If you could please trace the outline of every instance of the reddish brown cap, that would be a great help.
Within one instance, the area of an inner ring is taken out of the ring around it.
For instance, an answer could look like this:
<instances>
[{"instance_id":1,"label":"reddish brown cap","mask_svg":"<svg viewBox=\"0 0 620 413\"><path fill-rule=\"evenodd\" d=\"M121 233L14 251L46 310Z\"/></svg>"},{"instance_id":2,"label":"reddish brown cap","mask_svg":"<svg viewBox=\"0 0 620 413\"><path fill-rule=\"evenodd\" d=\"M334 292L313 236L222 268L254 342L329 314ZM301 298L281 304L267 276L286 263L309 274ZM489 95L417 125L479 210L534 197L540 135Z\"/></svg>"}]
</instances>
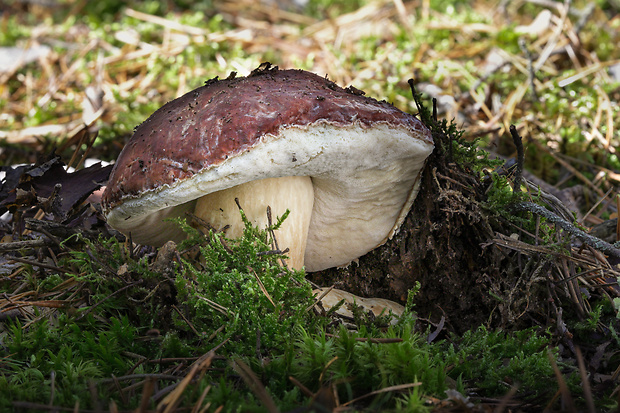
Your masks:
<instances>
[{"instance_id":1,"label":"reddish brown cap","mask_svg":"<svg viewBox=\"0 0 620 413\"><path fill-rule=\"evenodd\" d=\"M415 169L398 165L403 171L395 175L414 174L406 178L409 197L417 183L419 170L433 147L430 132L418 119L386 103L364 96L354 88L343 89L327 79L302 70L285 70L263 65L247 77L210 80L203 86L164 105L139 126L118 158L101 202L109 224L126 233L131 232L134 240L144 243L161 244L168 239L178 239L182 234L174 234L171 225L160 224L162 218L179 215L193 208L193 202L205 191L212 192L252 180L270 177L303 175L329 180L329 171L335 171L341 180L345 168L352 168L352 175L363 168L390 169L388 156L404 159L414 158ZM364 133L375 129L389 131L381 137L373 136L369 141ZM339 136L339 130L351 132L356 136ZM289 131L310 132L303 136ZM398 208L404 207L410 200L404 200ZM284 130L294 134L290 140ZM378 149L384 142L388 149ZM363 157L377 159L359 161ZM333 144L337 149L326 149Z\"/></svg>"}]
</instances>

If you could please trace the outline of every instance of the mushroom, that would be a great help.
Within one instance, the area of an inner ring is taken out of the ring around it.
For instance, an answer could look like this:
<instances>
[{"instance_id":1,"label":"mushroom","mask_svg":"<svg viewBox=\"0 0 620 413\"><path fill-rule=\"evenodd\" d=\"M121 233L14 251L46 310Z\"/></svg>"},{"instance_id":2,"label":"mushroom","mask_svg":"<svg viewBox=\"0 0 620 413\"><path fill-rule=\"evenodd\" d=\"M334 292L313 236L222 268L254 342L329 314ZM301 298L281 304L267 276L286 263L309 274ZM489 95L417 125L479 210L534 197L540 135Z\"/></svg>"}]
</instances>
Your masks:
<instances>
[{"instance_id":1,"label":"mushroom","mask_svg":"<svg viewBox=\"0 0 620 413\"><path fill-rule=\"evenodd\" d=\"M210 80L203 86L163 106L138 127L118 158L102 199L103 210L109 224L139 243L160 246L169 240L180 241L186 236L175 223L163 220L193 212L216 227L230 226L225 235L235 237L242 233L244 227L234 198L238 200L246 215L255 225L266 226L266 207L270 206L274 214L280 216L288 209L290 213L277 235L280 248L289 247L290 266L315 271L347 264L384 243L398 231L418 192L421 171L434 147L430 132L415 116L402 112L389 104L366 97L355 88L343 89L327 79L302 70L280 70L269 65L262 65L247 77Z\"/></svg>"}]
</instances>

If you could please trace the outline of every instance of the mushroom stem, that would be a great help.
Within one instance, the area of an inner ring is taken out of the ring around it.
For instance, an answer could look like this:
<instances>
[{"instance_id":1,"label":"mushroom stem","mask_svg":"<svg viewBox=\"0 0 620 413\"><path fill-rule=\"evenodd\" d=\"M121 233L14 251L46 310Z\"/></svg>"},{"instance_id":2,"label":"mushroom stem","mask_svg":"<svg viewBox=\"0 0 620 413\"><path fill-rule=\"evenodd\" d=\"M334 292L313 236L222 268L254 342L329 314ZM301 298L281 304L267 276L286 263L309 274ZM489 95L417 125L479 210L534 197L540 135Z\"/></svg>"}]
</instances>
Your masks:
<instances>
[{"instance_id":1,"label":"mushroom stem","mask_svg":"<svg viewBox=\"0 0 620 413\"><path fill-rule=\"evenodd\" d=\"M288 208L291 212L276 234L280 249L289 248L287 264L289 268L302 269L304 262L304 258L309 225L313 207L314 193L311 178L304 176L294 176L290 177L270 178L250 182L206 195L198 200L195 209L195 214L217 228L229 227L226 232L226 236L230 238L239 238L243 233L244 225L235 202L237 197L248 220L260 228L266 228L268 224L266 210L269 205L274 216L282 216Z\"/></svg>"}]
</instances>

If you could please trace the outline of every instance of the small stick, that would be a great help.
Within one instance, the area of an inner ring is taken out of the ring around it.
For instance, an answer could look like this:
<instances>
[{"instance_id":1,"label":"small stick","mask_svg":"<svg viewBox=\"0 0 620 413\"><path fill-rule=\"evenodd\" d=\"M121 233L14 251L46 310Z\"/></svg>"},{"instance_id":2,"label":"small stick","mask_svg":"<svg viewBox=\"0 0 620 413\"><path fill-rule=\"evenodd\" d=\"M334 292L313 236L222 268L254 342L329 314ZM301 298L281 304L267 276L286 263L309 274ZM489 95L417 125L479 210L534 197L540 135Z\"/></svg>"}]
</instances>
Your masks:
<instances>
[{"instance_id":1,"label":"small stick","mask_svg":"<svg viewBox=\"0 0 620 413\"><path fill-rule=\"evenodd\" d=\"M412 94L414 98L414 103L415 103L419 113L421 110L421 109L416 98L416 91L413 79L408 79L408 83L410 87Z\"/></svg>"},{"instance_id":2,"label":"small stick","mask_svg":"<svg viewBox=\"0 0 620 413\"><path fill-rule=\"evenodd\" d=\"M536 214L545 218L550 222L559 226L565 231L578 238L583 242L591 247L616 258L620 258L620 250L616 248L612 245L605 241L586 233L568 221L558 216L540 205L530 202L519 202L511 205L512 209L515 211L527 211Z\"/></svg>"},{"instance_id":3,"label":"small stick","mask_svg":"<svg viewBox=\"0 0 620 413\"><path fill-rule=\"evenodd\" d=\"M259 287L263 293L269 301L273 306L275 308L277 307L258 275L252 267L248 266L247 268L255 277L259 285Z\"/></svg>"},{"instance_id":4,"label":"small stick","mask_svg":"<svg viewBox=\"0 0 620 413\"><path fill-rule=\"evenodd\" d=\"M196 329L193 325L185 316L176 305L172 305L172 307L180 316L186 323L191 329L195 334L197 337L201 337L202 336Z\"/></svg>"},{"instance_id":5,"label":"small stick","mask_svg":"<svg viewBox=\"0 0 620 413\"><path fill-rule=\"evenodd\" d=\"M620 239L620 219L617 219L616 228L616 241L619 241ZM617 210L618 211L620 211L620 194L616 196Z\"/></svg>"},{"instance_id":6,"label":"small stick","mask_svg":"<svg viewBox=\"0 0 620 413\"><path fill-rule=\"evenodd\" d=\"M275 231L272 228L272 216L271 207L268 205L266 210L268 222L269 233L272 239L273 245L272 244L273 253L277 253L286 254L289 250L288 246L281 252L275 235ZM281 266L285 268L285 269L289 269L285 259L280 257Z\"/></svg>"},{"instance_id":7,"label":"small stick","mask_svg":"<svg viewBox=\"0 0 620 413\"><path fill-rule=\"evenodd\" d=\"M510 126L510 132L517 150L517 158L516 171L513 186L513 196L520 192L520 190L523 172L524 156L524 151L523 146L522 139L518 133L516 127L513 125Z\"/></svg>"},{"instance_id":8,"label":"small stick","mask_svg":"<svg viewBox=\"0 0 620 413\"><path fill-rule=\"evenodd\" d=\"M36 240L19 241L15 241L4 243L0 243L0 253L28 248L35 248L55 245L52 241L44 239L34 239Z\"/></svg>"}]
</instances>

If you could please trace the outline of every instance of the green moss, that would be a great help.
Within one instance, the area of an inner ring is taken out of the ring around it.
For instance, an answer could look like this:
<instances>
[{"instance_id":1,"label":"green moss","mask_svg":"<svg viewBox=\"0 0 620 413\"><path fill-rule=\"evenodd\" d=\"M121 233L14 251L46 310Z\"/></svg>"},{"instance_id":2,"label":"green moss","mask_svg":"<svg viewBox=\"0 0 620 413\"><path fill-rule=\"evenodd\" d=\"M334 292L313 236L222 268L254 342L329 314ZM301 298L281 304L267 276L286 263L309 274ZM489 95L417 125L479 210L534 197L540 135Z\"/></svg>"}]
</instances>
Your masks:
<instances>
[{"instance_id":1,"label":"green moss","mask_svg":"<svg viewBox=\"0 0 620 413\"><path fill-rule=\"evenodd\" d=\"M455 379L459 377L478 387L498 396L504 395L513 386L518 386L520 392L526 393L530 391L551 396L557 389L557 383L549 357L547 353L557 351L550 347L550 338L546 335L540 335L531 330L523 330L510 335L500 331L494 332L481 328L475 331L470 331L458 340L458 344L445 343L446 359L453 367L450 371L450 376Z\"/></svg>"},{"instance_id":2,"label":"green moss","mask_svg":"<svg viewBox=\"0 0 620 413\"><path fill-rule=\"evenodd\" d=\"M281 256L270 254L271 248L267 232L257 230L247 221L244 236L233 240L225 240L221 234L210 232L206 237L206 245L201 247L201 264L196 266L184 260L185 273L179 273L176 279L176 285L180 295L179 300L187 306L189 317L197 330L209 336L221 327L226 327L212 339L219 341L229 340L231 351L240 355L254 355L260 342L260 350L265 352L280 351L285 343L291 341L295 326L311 324L310 314L307 310L313 303L310 285L305 279L303 271L287 271L277 263ZM184 226L191 235L181 246L190 246L205 241L204 236L196 230ZM177 320L180 326L184 324L182 320Z\"/></svg>"},{"instance_id":3,"label":"green moss","mask_svg":"<svg viewBox=\"0 0 620 413\"><path fill-rule=\"evenodd\" d=\"M30 24L24 24L23 16L12 16L3 16L3 28L0 32L0 46L7 47L14 47L21 41L30 37L32 29L36 23L36 16L29 16Z\"/></svg>"},{"instance_id":4,"label":"green moss","mask_svg":"<svg viewBox=\"0 0 620 413\"><path fill-rule=\"evenodd\" d=\"M61 255L59 264L76 275L55 275L29 274L39 293L52 290L63 280L74 279L84 306L58 309L54 316L44 315L26 328L19 321L11 322L0 337L7 351L0 366L0 408L9 408L11 400L48 403L53 392L53 403L58 406L92 408L91 383L95 383L100 401L115 398L118 408L133 409L139 404L140 392L120 401L115 387L109 385L109 378L131 374L152 374L161 371L160 359L201 356L218 344L222 344L210 370L184 393L182 406L192 407L208 384L212 386L204 402L230 410L254 411L260 403L255 394L239 380L230 365L231 360L243 360L253 371L282 410L293 409L309 402L289 380L292 376L314 392L333 385L341 403L393 385L419 383L406 394L378 393L356 407L378 409L406 408L410 411L421 411L426 397L444 398L446 389L454 388L465 395L467 387L475 386L479 392L501 396L513 384L519 384L521 391L543 396L556 382L547 354L557 352L550 345L548 337L529 330L510 334L482 329L428 345L423 334L415 330L416 318L412 310L412 297L420 287L412 289L405 317L392 326L357 315L358 331L351 331L308 310L314 302L303 272L287 270L279 265L280 255L272 253L269 233L255 228L247 221L242 238L230 240L217 233L202 233L180 221L190 236L179 248L185 258L169 262L166 275L153 271L153 254L132 257L123 244L114 239L85 240L81 248ZM162 388L177 381L161 378L158 383ZM271 229L276 230L283 220L279 218ZM466 147L461 157L473 156Z\"/></svg>"},{"instance_id":5,"label":"green moss","mask_svg":"<svg viewBox=\"0 0 620 413\"><path fill-rule=\"evenodd\" d=\"M310 0L307 4L304 11L308 15L317 18L335 18L340 15L353 12L370 2L367 0Z\"/></svg>"}]
</instances>

